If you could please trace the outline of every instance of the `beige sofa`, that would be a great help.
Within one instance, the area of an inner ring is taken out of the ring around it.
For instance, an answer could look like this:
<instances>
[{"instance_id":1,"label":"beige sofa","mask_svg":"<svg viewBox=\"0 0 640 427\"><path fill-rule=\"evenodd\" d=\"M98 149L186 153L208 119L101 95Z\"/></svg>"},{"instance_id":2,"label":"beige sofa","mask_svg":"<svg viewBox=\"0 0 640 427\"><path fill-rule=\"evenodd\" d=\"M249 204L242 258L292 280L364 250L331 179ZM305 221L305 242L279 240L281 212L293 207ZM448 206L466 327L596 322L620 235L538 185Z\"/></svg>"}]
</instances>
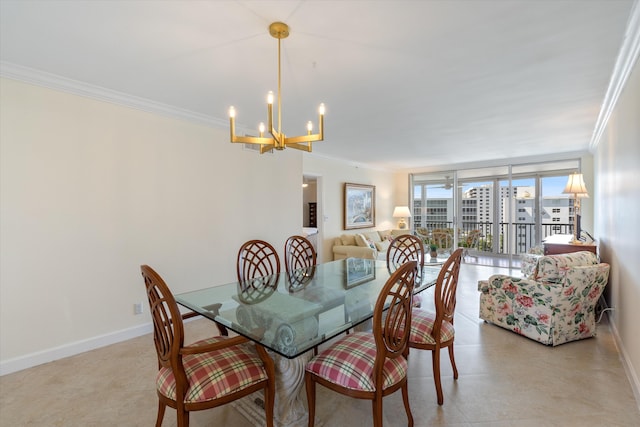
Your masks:
<instances>
[{"instance_id":1,"label":"beige sofa","mask_svg":"<svg viewBox=\"0 0 640 427\"><path fill-rule=\"evenodd\" d=\"M400 235L412 233L409 229L377 230L355 232L342 235L334 239L333 248L333 254L334 260L349 258L379 259L382 260L386 259L386 252L391 240Z\"/></svg>"}]
</instances>

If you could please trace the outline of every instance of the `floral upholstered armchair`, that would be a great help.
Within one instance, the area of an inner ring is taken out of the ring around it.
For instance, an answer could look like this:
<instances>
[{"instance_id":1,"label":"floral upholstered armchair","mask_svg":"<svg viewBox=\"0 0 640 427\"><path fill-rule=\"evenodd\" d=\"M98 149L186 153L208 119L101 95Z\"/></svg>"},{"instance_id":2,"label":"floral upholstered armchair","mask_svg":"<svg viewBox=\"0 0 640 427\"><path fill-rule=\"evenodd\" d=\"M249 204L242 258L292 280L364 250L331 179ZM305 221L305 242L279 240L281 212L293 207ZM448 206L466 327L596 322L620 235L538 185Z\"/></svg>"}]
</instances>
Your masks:
<instances>
[{"instance_id":1,"label":"floral upholstered armchair","mask_svg":"<svg viewBox=\"0 0 640 427\"><path fill-rule=\"evenodd\" d=\"M595 306L608 281L609 265L605 263L600 263L596 255L590 252L584 251L567 254L544 256L531 256L523 267L524 278L501 275L493 275L486 281L479 281L478 288L480 295L480 318L484 320L545 344L554 346L572 341L595 336Z\"/></svg>"}]
</instances>

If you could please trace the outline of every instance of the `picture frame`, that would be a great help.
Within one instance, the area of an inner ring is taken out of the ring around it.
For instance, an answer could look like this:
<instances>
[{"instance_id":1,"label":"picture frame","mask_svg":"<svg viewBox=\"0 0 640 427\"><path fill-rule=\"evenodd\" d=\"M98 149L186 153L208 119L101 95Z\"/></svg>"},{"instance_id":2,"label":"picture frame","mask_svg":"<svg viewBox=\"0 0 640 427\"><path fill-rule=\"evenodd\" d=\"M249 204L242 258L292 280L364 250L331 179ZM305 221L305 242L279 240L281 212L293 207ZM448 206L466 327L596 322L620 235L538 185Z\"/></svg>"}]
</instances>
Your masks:
<instances>
[{"instance_id":1,"label":"picture frame","mask_svg":"<svg viewBox=\"0 0 640 427\"><path fill-rule=\"evenodd\" d=\"M375 186L369 185L349 183L344 183L344 190L343 217L345 230L363 228L375 227Z\"/></svg>"},{"instance_id":2,"label":"picture frame","mask_svg":"<svg viewBox=\"0 0 640 427\"><path fill-rule=\"evenodd\" d=\"M354 258L346 258L346 272L344 285L345 289L348 289L370 281L375 280L376 277L375 260Z\"/></svg>"}]
</instances>

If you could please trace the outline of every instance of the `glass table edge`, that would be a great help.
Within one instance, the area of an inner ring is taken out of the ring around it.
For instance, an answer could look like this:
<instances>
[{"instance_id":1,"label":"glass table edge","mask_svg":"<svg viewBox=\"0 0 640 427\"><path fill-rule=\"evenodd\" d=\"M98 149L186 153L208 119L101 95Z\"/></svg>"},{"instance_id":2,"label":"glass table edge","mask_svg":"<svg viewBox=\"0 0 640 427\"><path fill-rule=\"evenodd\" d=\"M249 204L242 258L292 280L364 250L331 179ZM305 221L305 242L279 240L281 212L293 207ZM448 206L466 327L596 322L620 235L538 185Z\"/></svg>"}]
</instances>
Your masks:
<instances>
[{"instance_id":1,"label":"glass table edge","mask_svg":"<svg viewBox=\"0 0 640 427\"><path fill-rule=\"evenodd\" d=\"M188 291L180 294L176 294L174 298L178 304L206 318L222 325L236 334L244 337L256 344L261 346L279 355L288 359L294 359L306 353L321 344L327 342L352 328L364 323L373 318L373 312L355 322L351 322L345 323L338 328L334 329L304 343L301 350L297 350L291 353L285 353L281 351L274 346L260 341L242 332L242 328L234 326L234 322L231 322L224 318L216 315L212 311L200 306L196 306L181 298L181 295L185 295L204 290L200 289L198 290ZM437 277L414 289L414 295L418 294L436 285ZM423 268L434 268L442 266L443 262L431 263L425 262ZM233 282L218 286L222 286L234 284Z\"/></svg>"}]
</instances>

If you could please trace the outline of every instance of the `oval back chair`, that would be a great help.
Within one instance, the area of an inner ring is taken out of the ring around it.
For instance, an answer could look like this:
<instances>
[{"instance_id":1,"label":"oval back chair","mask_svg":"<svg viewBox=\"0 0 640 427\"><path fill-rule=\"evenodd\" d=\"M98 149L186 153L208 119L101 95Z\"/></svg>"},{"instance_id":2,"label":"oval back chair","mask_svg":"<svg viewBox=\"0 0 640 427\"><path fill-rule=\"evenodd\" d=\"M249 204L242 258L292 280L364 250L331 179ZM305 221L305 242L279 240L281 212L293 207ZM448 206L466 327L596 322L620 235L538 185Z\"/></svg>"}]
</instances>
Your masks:
<instances>
[{"instance_id":1,"label":"oval back chair","mask_svg":"<svg viewBox=\"0 0 640 427\"><path fill-rule=\"evenodd\" d=\"M357 332L345 336L310 360L306 367L305 378L309 415L309 427L313 427L315 415L316 383L342 394L356 398L372 400L374 427L382 427L382 397L401 389L409 426L414 426L408 398L407 371L408 343L412 309L411 298L417 274L417 262L413 260L404 264L395 271L386 282L378 297L374 308L373 323L373 334L369 332Z\"/></svg>"},{"instance_id":2,"label":"oval back chair","mask_svg":"<svg viewBox=\"0 0 640 427\"><path fill-rule=\"evenodd\" d=\"M391 242L387 251L386 259L388 271L392 272L407 261L413 260L417 261L419 271L424 264L424 243L418 236L406 234L398 236Z\"/></svg>"},{"instance_id":3,"label":"oval back chair","mask_svg":"<svg viewBox=\"0 0 640 427\"><path fill-rule=\"evenodd\" d=\"M230 338L221 336L205 339L185 346L183 318L175 300L164 280L150 266L142 265L141 270L144 281L154 327L154 339L159 369L156 379L156 385L159 401L156 427L161 427L167 405L177 410L177 427L189 427L189 412L216 407L263 389L265 396L266 421L268 426L273 426L273 412L275 392L275 372L273 363L263 347L256 345L257 355L245 343L250 341L243 337Z\"/></svg>"},{"instance_id":4,"label":"oval back chair","mask_svg":"<svg viewBox=\"0 0 640 427\"><path fill-rule=\"evenodd\" d=\"M275 289L279 280L280 266L280 260L274 247L266 241L258 240L251 240L246 242L240 247L237 257L237 278L242 290L249 288L253 288L260 289L270 287Z\"/></svg>"},{"instance_id":5,"label":"oval back chair","mask_svg":"<svg viewBox=\"0 0 640 427\"><path fill-rule=\"evenodd\" d=\"M305 286L313 277L315 273L315 267L317 259L317 255L315 249L310 241L303 236L295 235L290 237L286 240L284 248L285 260L285 267L289 283L289 290L296 290Z\"/></svg>"},{"instance_id":6,"label":"oval back chair","mask_svg":"<svg viewBox=\"0 0 640 427\"><path fill-rule=\"evenodd\" d=\"M443 396L440 371L440 349L447 347L455 379L459 378L455 362L453 345L455 336L455 331L453 325L456 302L456 295L458 278L463 248L457 248L444 264L438 276L435 287L435 313L424 310L414 310L411 324L410 347L419 349L432 350L433 373L437 395L438 404L443 405Z\"/></svg>"}]
</instances>

